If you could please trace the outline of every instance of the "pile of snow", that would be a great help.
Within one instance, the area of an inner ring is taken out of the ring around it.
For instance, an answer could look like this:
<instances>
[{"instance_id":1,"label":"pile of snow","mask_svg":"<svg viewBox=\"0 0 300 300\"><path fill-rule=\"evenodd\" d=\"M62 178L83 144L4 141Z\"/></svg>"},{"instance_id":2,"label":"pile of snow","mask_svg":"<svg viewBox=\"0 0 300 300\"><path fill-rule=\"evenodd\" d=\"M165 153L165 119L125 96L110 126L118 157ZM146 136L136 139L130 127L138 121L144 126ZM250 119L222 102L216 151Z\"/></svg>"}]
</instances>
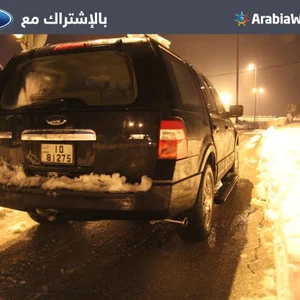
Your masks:
<instances>
[{"instance_id":1,"label":"pile of snow","mask_svg":"<svg viewBox=\"0 0 300 300\"><path fill-rule=\"evenodd\" d=\"M265 131L263 136L261 154L259 166L260 175L259 176L260 182L258 186L258 191L260 198L267 200L269 208L265 216L273 222L273 226L275 238L275 254L277 275L277 279L279 285L278 295L279 299L300 299L300 194L300 126L295 124L276 129L272 127Z\"/></svg>"},{"instance_id":2,"label":"pile of snow","mask_svg":"<svg viewBox=\"0 0 300 300\"><path fill-rule=\"evenodd\" d=\"M13 234L17 234L22 232L26 230L24 229L27 229L26 223L28 222L25 221L21 221L23 222L20 222L8 228L8 232L9 231Z\"/></svg>"},{"instance_id":3,"label":"pile of snow","mask_svg":"<svg viewBox=\"0 0 300 300\"><path fill-rule=\"evenodd\" d=\"M144 192L150 189L152 185L152 180L146 175L142 176L140 185L139 183L133 184L126 182L126 178L117 173L110 175L100 175L94 174L84 175L74 178L70 178L66 176L60 176L56 173L49 173L48 176L42 176L38 175L34 176L27 176L22 166L20 165L10 165L5 162L1 162L0 167L0 184L8 186L25 187L39 187L46 190L66 189L70 190L79 191L104 192Z\"/></svg>"},{"instance_id":4,"label":"pile of snow","mask_svg":"<svg viewBox=\"0 0 300 300\"><path fill-rule=\"evenodd\" d=\"M26 212L14 210L2 207L0 207L0 251L2 251L16 242L19 241L19 236L24 232L32 228L38 224L28 216Z\"/></svg>"},{"instance_id":5,"label":"pile of snow","mask_svg":"<svg viewBox=\"0 0 300 300\"><path fill-rule=\"evenodd\" d=\"M250 121L239 119L237 125L235 122L234 125L237 130L250 130L257 129L259 128L259 124L258 126L257 122Z\"/></svg>"},{"instance_id":6,"label":"pile of snow","mask_svg":"<svg viewBox=\"0 0 300 300\"><path fill-rule=\"evenodd\" d=\"M255 148L257 146L258 142L260 142L262 137L261 133L258 133L251 138L245 142L244 142L243 146L243 150L245 151Z\"/></svg>"},{"instance_id":7,"label":"pile of snow","mask_svg":"<svg viewBox=\"0 0 300 300\"><path fill-rule=\"evenodd\" d=\"M8 214L13 212L13 211L12 209L4 208L5 207L0 207L0 220L6 217Z\"/></svg>"},{"instance_id":8,"label":"pile of snow","mask_svg":"<svg viewBox=\"0 0 300 300\"><path fill-rule=\"evenodd\" d=\"M117 173L110 175L95 175L97 174L83 175L74 179L64 176L58 177L56 173L53 177L53 173L41 186L42 188L47 190L62 189L66 189L78 191L107 192L138 192L145 191L149 190L152 184L152 180L146 176L142 176L140 185L139 183L132 184L126 182L126 177L122 176Z\"/></svg>"}]
</instances>

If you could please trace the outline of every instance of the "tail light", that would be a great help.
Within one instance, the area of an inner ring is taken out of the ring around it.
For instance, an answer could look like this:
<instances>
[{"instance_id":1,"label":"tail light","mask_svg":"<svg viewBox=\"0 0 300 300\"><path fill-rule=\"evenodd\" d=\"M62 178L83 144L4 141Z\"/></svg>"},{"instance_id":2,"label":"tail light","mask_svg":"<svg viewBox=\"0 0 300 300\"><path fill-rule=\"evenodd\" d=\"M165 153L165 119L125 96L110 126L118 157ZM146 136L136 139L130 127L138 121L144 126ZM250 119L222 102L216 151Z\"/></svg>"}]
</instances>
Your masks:
<instances>
[{"instance_id":1,"label":"tail light","mask_svg":"<svg viewBox=\"0 0 300 300\"><path fill-rule=\"evenodd\" d=\"M172 120L160 120L160 135L159 139L158 158L161 159L179 159L187 157L187 142L186 131L185 126L183 120L176 119Z\"/></svg>"}]
</instances>

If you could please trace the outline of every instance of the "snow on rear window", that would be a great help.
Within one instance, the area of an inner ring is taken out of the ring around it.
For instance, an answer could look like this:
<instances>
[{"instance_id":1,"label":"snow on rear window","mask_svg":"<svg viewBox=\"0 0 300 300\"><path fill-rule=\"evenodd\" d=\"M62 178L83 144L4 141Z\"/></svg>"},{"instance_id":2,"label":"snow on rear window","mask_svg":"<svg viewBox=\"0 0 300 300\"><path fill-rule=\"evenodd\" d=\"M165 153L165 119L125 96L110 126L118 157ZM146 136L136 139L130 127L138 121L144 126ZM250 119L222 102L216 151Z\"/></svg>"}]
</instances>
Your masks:
<instances>
[{"instance_id":1,"label":"snow on rear window","mask_svg":"<svg viewBox=\"0 0 300 300\"><path fill-rule=\"evenodd\" d=\"M10 109L46 102L59 99L79 99L89 106L116 105L127 105L134 101L137 95L135 75L129 54L113 51L95 51L90 52L67 53L58 55L45 56L29 59L19 65L7 85L2 100L2 107Z\"/></svg>"},{"instance_id":2,"label":"snow on rear window","mask_svg":"<svg viewBox=\"0 0 300 300\"><path fill-rule=\"evenodd\" d=\"M74 178L70 178L66 176L58 176L57 173L50 173L46 176L34 175L36 176L27 176L24 171L23 167L20 165L10 165L3 161L0 166L0 184L19 187L39 187L46 190L57 190L64 189L78 191L101 192L110 192L114 193L119 192L144 192L150 189L153 181L146 175L142 176L140 183L131 184L127 182L125 177L117 173L110 175L101 174L101 175L94 174L84 175Z\"/></svg>"}]
</instances>

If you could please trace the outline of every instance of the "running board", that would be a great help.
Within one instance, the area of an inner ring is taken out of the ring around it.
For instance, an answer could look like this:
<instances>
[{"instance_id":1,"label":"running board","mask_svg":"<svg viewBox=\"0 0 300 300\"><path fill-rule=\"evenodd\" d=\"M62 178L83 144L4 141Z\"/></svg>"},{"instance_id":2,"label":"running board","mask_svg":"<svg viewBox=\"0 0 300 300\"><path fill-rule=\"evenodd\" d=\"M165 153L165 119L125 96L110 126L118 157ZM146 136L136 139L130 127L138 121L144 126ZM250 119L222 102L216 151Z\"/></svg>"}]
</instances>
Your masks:
<instances>
[{"instance_id":1,"label":"running board","mask_svg":"<svg viewBox=\"0 0 300 300\"><path fill-rule=\"evenodd\" d=\"M224 178L224 180L223 185L219 188L215 194L214 202L217 204L221 204L225 202L229 196L233 189L237 183L239 179L239 176L235 174L231 173Z\"/></svg>"}]
</instances>

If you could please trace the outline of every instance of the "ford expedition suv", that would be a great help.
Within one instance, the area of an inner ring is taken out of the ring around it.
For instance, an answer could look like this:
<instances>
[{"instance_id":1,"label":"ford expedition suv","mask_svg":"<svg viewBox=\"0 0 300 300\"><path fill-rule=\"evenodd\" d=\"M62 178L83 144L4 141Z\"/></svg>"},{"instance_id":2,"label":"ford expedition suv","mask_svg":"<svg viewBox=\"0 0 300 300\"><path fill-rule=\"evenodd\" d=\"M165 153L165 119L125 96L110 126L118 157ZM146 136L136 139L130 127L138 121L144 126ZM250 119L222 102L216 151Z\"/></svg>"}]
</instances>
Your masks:
<instances>
[{"instance_id":1,"label":"ford expedition suv","mask_svg":"<svg viewBox=\"0 0 300 300\"><path fill-rule=\"evenodd\" d=\"M229 112L225 111L216 91L207 78L169 49L169 43L161 37L153 35L135 36L51 45L23 52L10 60L0 75L0 206L26 211L35 221L42 223L50 222L55 223L71 220L127 219L134 220L161 221L176 223L180 236L185 239L205 240L211 232L213 205L225 201L238 179L238 136L230 118L242 115L243 106L231 106Z\"/></svg>"}]
</instances>

